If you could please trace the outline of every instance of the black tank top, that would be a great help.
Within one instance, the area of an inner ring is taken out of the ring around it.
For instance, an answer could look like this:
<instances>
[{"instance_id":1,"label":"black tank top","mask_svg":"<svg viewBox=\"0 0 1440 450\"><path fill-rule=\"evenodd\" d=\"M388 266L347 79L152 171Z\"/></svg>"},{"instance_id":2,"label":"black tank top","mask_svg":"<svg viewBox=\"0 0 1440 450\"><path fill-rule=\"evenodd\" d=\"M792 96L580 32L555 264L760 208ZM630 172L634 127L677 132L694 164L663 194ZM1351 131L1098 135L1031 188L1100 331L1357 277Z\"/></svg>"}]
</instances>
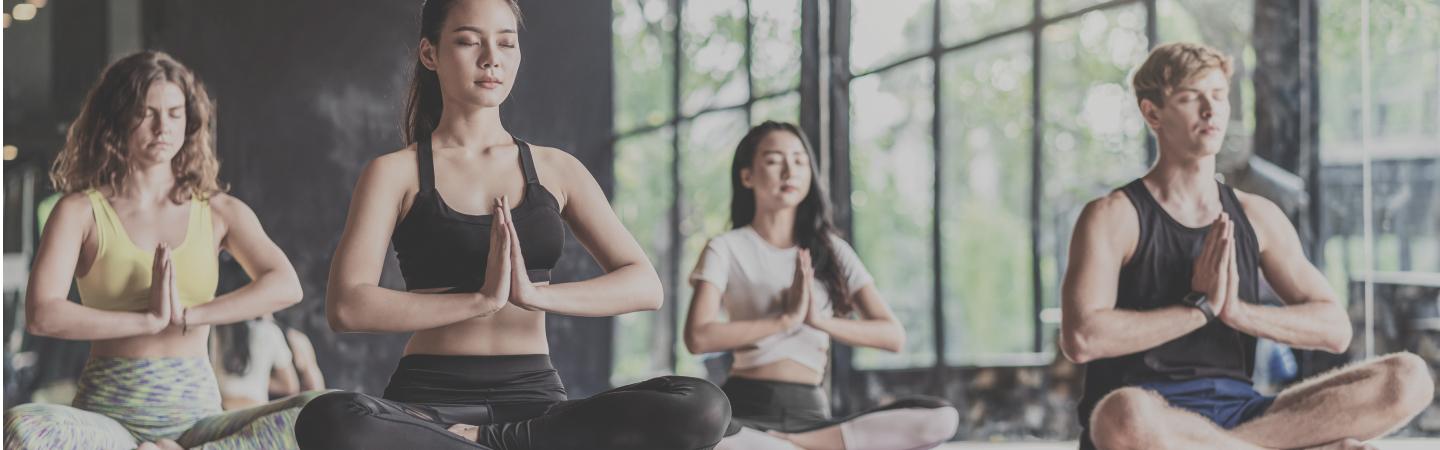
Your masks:
<instances>
[{"instance_id":1,"label":"black tank top","mask_svg":"<svg viewBox=\"0 0 1440 450\"><path fill-rule=\"evenodd\" d=\"M1128 355L1092 361L1085 368L1084 392L1078 408L1082 426L1088 425L1091 412L1100 399L1113 390L1141 383L1159 381L1180 381L1199 378L1221 377L1250 382L1257 338L1236 331L1218 319L1203 327L1152 349ZM1116 308L1142 311L1182 304L1181 299L1190 292L1193 262L1201 251L1209 225L1202 228L1189 228L1175 221L1150 193L1141 180L1137 179L1120 189L1135 207L1139 221L1139 239L1134 255L1121 270L1118 283ZM1240 298L1253 303L1258 301L1259 283L1258 267L1259 253L1255 232L1233 190L1224 184L1217 183L1222 207L1234 223Z\"/></svg>"},{"instance_id":2,"label":"black tank top","mask_svg":"<svg viewBox=\"0 0 1440 450\"><path fill-rule=\"evenodd\" d=\"M429 137L417 141L417 161L420 187L407 214L397 226L391 238L407 290L448 287L447 292L477 292L483 286L489 248L492 215L470 215L453 210L444 201L435 186L432 149ZM562 252L565 232L557 201L549 191L540 184L528 144L515 138L526 182L523 197L511 210L529 277L532 282L550 281L550 270L554 268Z\"/></svg>"}]
</instances>

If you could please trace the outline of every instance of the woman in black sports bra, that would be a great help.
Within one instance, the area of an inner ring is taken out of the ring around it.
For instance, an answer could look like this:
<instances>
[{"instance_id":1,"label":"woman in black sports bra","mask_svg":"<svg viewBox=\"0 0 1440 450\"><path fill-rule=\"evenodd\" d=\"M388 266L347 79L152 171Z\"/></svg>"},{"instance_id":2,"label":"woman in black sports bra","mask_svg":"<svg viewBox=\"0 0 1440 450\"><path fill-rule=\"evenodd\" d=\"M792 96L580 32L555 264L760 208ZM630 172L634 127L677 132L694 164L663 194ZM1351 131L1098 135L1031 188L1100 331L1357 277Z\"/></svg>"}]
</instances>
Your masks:
<instances>
[{"instance_id":1,"label":"woman in black sports bra","mask_svg":"<svg viewBox=\"0 0 1440 450\"><path fill-rule=\"evenodd\" d=\"M719 441L730 416L729 404L717 387L701 379L665 376L609 391L570 402L548 356L544 313L602 317L660 307L662 286L643 251L615 216L599 186L583 165L562 150L532 146L511 136L500 122L499 107L509 93L519 62L519 9L514 0L430 0L423 5L420 43L406 119L406 148L372 160L358 181L345 230L332 264L327 295L327 317L333 329L344 332L414 332L382 398L350 392L327 393L311 402L299 416L295 434L302 448L549 449L692 449L712 447ZM600 278L550 285L549 272L560 258L566 224L606 272ZM378 286L388 239L394 244L407 292Z\"/></svg>"}]
</instances>

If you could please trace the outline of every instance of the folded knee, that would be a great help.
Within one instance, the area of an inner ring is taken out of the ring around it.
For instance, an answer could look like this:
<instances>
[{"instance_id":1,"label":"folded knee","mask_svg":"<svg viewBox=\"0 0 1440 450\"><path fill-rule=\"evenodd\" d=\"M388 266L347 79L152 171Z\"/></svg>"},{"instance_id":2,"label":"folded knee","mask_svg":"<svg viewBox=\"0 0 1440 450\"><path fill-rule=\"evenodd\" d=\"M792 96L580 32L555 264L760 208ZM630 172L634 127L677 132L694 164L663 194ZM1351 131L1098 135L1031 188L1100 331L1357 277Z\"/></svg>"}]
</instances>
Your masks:
<instances>
[{"instance_id":1,"label":"folded knee","mask_svg":"<svg viewBox=\"0 0 1440 450\"><path fill-rule=\"evenodd\" d=\"M1092 414L1090 428L1091 437L1098 447L1106 449L1129 449L1144 448L1151 441L1148 437L1156 433L1155 424L1147 422L1146 418L1163 405L1163 401L1154 393L1138 388L1124 388L1115 391L1104 397L1097 405Z\"/></svg>"},{"instance_id":2,"label":"folded knee","mask_svg":"<svg viewBox=\"0 0 1440 450\"><path fill-rule=\"evenodd\" d=\"M76 425L74 420L63 414L53 414L48 405L31 403L19 405L5 411L4 424L3 429L7 448L27 449L32 448L53 448L55 443L45 442L44 438L55 435L57 431L70 428Z\"/></svg>"},{"instance_id":3,"label":"folded knee","mask_svg":"<svg viewBox=\"0 0 1440 450\"><path fill-rule=\"evenodd\" d=\"M658 379L661 391L673 395L667 407L662 409L667 412L667 423L661 431L671 437L663 440L699 447L716 443L727 429L731 414L730 405L728 399L720 388L703 379L680 376L666 376Z\"/></svg>"},{"instance_id":4,"label":"folded knee","mask_svg":"<svg viewBox=\"0 0 1440 450\"><path fill-rule=\"evenodd\" d=\"M350 392L332 392L315 397L307 402L296 419L294 430L297 440L302 448L330 448L334 444L333 439L350 434L341 432L342 430L355 429L354 422L366 415L367 409L364 403L366 399L363 395Z\"/></svg>"},{"instance_id":5,"label":"folded knee","mask_svg":"<svg viewBox=\"0 0 1440 450\"><path fill-rule=\"evenodd\" d=\"M921 433L923 439L927 442L944 442L950 440L958 430L959 422L959 413L954 407L947 406L936 408L930 410Z\"/></svg>"},{"instance_id":6,"label":"folded knee","mask_svg":"<svg viewBox=\"0 0 1440 450\"><path fill-rule=\"evenodd\" d=\"M729 400L721 389L708 381L691 377L671 376L669 381L685 392L683 408L687 410L687 416L696 421L695 428L703 430L718 430L723 431L728 424L731 413Z\"/></svg>"},{"instance_id":7,"label":"folded knee","mask_svg":"<svg viewBox=\"0 0 1440 450\"><path fill-rule=\"evenodd\" d=\"M1384 378L1384 386L1381 401L1386 407L1393 408L1404 413L1407 419L1432 403L1434 395L1434 383L1427 363L1421 358L1412 353L1404 352L1383 357L1380 361Z\"/></svg>"}]
</instances>

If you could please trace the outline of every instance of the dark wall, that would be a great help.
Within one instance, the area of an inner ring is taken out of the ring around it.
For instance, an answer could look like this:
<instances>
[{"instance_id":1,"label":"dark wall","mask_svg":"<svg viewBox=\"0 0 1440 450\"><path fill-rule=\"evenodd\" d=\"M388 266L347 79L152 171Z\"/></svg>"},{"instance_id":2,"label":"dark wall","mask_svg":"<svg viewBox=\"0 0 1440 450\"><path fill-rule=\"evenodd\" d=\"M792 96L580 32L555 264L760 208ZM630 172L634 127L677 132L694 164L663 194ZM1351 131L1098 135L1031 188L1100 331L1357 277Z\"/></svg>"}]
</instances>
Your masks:
<instances>
[{"instance_id":1,"label":"dark wall","mask_svg":"<svg viewBox=\"0 0 1440 450\"><path fill-rule=\"evenodd\" d=\"M218 106L218 147L224 180L232 184L232 194L248 203L294 264L306 292L303 303L279 314L281 320L305 330L315 342L322 367L331 386L374 393L381 391L401 353L406 335L337 334L328 329L323 310L327 273L345 219L353 185L364 165L374 157L401 147L400 117L418 35L420 1L368 0L201 2L181 0L150 0L145 6L146 45L168 51L197 71L206 82ZM613 182L611 166L611 12L609 2L528 2L523 2L526 23L521 38L524 60L516 87L502 111L506 125L513 133L534 143L566 149L583 161L608 192ZM551 316L548 326L556 363L573 396L588 395L608 386L612 336L610 320ZM559 282L598 274L595 264L572 237L556 275ZM403 288L392 255L380 283L390 288Z\"/></svg>"}]
</instances>

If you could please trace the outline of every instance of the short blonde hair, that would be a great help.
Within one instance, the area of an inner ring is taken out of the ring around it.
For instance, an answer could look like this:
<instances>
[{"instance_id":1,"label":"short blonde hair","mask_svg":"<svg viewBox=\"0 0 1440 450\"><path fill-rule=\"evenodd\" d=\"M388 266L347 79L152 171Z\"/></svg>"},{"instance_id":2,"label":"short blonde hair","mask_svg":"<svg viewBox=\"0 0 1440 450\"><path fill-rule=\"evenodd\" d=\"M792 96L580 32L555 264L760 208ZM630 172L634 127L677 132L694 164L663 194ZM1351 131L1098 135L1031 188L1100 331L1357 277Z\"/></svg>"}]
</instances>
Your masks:
<instances>
[{"instance_id":1,"label":"short blonde hair","mask_svg":"<svg viewBox=\"0 0 1440 450\"><path fill-rule=\"evenodd\" d=\"M1227 79L1233 75L1232 58L1213 48L1202 44L1183 42L1176 42L1159 45L1152 50L1146 60L1137 70L1132 79L1132 88L1136 96L1137 104L1148 99L1157 106L1163 106L1163 98L1180 85L1212 69L1222 70Z\"/></svg>"}]
</instances>

